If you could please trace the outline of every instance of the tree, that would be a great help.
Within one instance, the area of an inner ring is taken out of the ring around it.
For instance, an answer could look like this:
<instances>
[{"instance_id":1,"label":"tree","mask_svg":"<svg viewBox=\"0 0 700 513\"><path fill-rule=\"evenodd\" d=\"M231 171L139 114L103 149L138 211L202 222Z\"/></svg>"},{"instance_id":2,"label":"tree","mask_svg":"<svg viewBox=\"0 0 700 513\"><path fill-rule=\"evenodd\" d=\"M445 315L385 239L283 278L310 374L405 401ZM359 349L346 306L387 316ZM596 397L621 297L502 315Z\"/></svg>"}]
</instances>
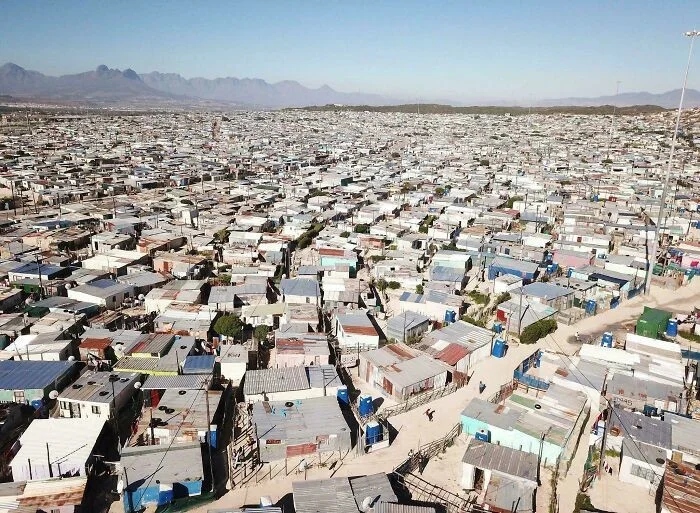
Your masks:
<instances>
[{"instance_id":1,"label":"tree","mask_svg":"<svg viewBox=\"0 0 700 513\"><path fill-rule=\"evenodd\" d=\"M482 166L488 167L490 165L490 161L487 159L481 159L479 163L481 167Z\"/></svg>"},{"instance_id":2,"label":"tree","mask_svg":"<svg viewBox=\"0 0 700 513\"><path fill-rule=\"evenodd\" d=\"M270 327L266 325L260 325L254 328L254 335L255 339L259 341L263 341L267 339L268 334L270 331Z\"/></svg>"},{"instance_id":3,"label":"tree","mask_svg":"<svg viewBox=\"0 0 700 513\"><path fill-rule=\"evenodd\" d=\"M542 319L524 328L520 335L520 343L525 344L532 344L543 338L557 329L557 322L552 319Z\"/></svg>"},{"instance_id":4,"label":"tree","mask_svg":"<svg viewBox=\"0 0 700 513\"><path fill-rule=\"evenodd\" d=\"M370 227L369 229L369 225L365 224L359 224L354 227L354 232L356 233L365 234L369 233Z\"/></svg>"},{"instance_id":5,"label":"tree","mask_svg":"<svg viewBox=\"0 0 700 513\"><path fill-rule=\"evenodd\" d=\"M214 326L214 330L221 335L233 338L240 338L244 328L244 324L238 316L234 315L224 315L217 320Z\"/></svg>"},{"instance_id":6,"label":"tree","mask_svg":"<svg viewBox=\"0 0 700 513\"><path fill-rule=\"evenodd\" d=\"M228 241L228 236L229 238L230 232L226 229L225 228L220 230L215 233L215 237L219 242L223 243Z\"/></svg>"},{"instance_id":7,"label":"tree","mask_svg":"<svg viewBox=\"0 0 700 513\"><path fill-rule=\"evenodd\" d=\"M441 187L437 187L435 190L435 194L439 197L442 197L445 193L445 189Z\"/></svg>"},{"instance_id":8,"label":"tree","mask_svg":"<svg viewBox=\"0 0 700 513\"><path fill-rule=\"evenodd\" d=\"M424 294L424 288L422 284L418 284L416 287L416 293L421 295Z\"/></svg>"},{"instance_id":9,"label":"tree","mask_svg":"<svg viewBox=\"0 0 700 513\"><path fill-rule=\"evenodd\" d=\"M350 236L350 232L346 231L344 231L340 233L340 237L347 238Z\"/></svg>"},{"instance_id":10,"label":"tree","mask_svg":"<svg viewBox=\"0 0 700 513\"><path fill-rule=\"evenodd\" d=\"M388 282L383 278L382 278L378 280L377 285L377 289L381 292L385 292L388 287Z\"/></svg>"}]
</instances>

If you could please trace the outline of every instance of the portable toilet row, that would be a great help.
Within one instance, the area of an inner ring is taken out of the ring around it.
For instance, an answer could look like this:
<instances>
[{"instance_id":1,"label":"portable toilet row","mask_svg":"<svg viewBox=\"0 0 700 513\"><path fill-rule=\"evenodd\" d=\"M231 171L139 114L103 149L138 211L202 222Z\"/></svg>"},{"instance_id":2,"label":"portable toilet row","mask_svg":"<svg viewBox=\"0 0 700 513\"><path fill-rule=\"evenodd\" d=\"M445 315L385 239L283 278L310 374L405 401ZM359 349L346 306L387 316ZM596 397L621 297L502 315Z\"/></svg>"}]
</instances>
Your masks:
<instances>
[{"instance_id":1,"label":"portable toilet row","mask_svg":"<svg viewBox=\"0 0 700 513\"><path fill-rule=\"evenodd\" d=\"M500 358L504 357L507 351L507 345L504 340L500 339L495 339L492 350L492 356L497 357L495 358Z\"/></svg>"},{"instance_id":2,"label":"portable toilet row","mask_svg":"<svg viewBox=\"0 0 700 513\"><path fill-rule=\"evenodd\" d=\"M602 337L601 345L604 347L611 348L613 347L613 334L610 332L605 332Z\"/></svg>"}]
</instances>

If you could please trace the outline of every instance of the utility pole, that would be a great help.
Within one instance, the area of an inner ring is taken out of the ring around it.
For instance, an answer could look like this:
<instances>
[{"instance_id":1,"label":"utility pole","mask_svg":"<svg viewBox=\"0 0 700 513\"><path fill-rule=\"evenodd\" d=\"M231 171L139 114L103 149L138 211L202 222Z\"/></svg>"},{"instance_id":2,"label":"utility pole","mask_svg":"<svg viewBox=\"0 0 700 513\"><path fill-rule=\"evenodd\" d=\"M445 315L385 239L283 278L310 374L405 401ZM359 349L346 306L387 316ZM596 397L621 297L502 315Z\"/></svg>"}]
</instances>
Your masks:
<instances>
[{"instance_id":1,"label":"utility pole","mask_svg":"<svg viewBox=\"0 0 700 513\"><path fill-rule=\"evenodd\" d=\"M700 31L691 31L683 34L691 39L687 63L677 112L675 125L667 168L665 177L657 220L655 234L652 241L651 251L648 255L648 267L645 283L645 296L650 293L653 271L656 260L656 254L660 241L660 227L663 220L663 214L673 161L679 128L683 103L692 56L693 46L696 37L700 36Z\"/></svg>"}]
</instances>

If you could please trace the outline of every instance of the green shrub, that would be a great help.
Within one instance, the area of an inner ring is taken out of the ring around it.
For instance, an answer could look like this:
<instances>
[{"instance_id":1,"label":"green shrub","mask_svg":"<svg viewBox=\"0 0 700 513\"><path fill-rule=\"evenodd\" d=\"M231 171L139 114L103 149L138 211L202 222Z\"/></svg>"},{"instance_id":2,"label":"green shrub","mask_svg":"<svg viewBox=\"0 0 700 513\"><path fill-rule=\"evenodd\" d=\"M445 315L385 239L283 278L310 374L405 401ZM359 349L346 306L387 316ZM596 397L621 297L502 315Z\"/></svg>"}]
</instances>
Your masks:
<instances>
[{"instance_id":1,"label":"green shrub","mask_svg":"<svg viewBox=\"0 0 700 513\"><path fill-rule=\"evenodd\" d=\"M479 291L475 289L469 292L468 295L476 304L484 305L488 304L490 300L490 296Z\"/></svg>"},{"instance_id":2,"label":"green shrub","mask_svg":"<svg viewBox=\"0 0 700 513\"><path fill-rule=\"evenodd\" d=\"M401 285L399 282L395 281L389 281L387 285L389 289L394 290L398 289L402 286Z\"/></svg>"},{"instance_id":3,"label":"green shrub","mask_svg":"<svg viewBox=\"0 0 700 513\"><path fill-rule=\"evenodd\" d=\"M369 225L365 224L359 224L354 227L354 232L356 233L365 234L369 233L370 229Z\"/></svg>"},{"instance_id":4,"label":"green shrub","mask_svg":"<svg viewBox=\"0 0 700 513\"><path fill-rule=\"evenodd\" d=\"M486 327L485 322L479 319L476 319L466 314L461 317L461 320L468 323L479 327L484 328Z\"/></svg>"},{"instance_id":5,"label":"green shrub","mask_svg":"<svg viewBox=\"0 0 700 513\"><path fill-rule=\"evenodd\" d=\"M557 329L557 321L550 319L544 319L527 326L521 333L520 338L520 342L524 344L532 344L553 332Z\"/></svg>"},{"instance_id":6,"label":"green shrub","mask_svg":"<svg viewBox=\"0 0 700 513\"><path fill-rule=\"evenodd\" d=\"M347 238L350 236L350 232L346 231L344 231L340 233L340 237Z\"/></svg>"}]
</instances>

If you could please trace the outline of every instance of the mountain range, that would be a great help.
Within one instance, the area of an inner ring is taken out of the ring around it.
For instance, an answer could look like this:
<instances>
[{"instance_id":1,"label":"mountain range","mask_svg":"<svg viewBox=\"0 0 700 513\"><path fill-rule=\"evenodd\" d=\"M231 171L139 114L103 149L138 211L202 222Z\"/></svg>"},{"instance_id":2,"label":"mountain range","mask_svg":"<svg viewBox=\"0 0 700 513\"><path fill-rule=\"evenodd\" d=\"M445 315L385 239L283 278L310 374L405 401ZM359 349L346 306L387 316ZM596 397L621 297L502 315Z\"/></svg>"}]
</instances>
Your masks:
<instances>
[{"instance_id":1,"label":"mountain range","mask_svg":"<svg viewBox=\"0 0 700 513\"><path fill-rule=\"evenodd\" d=\"M101 65L94 70L82 73L57 76L48 76L36 71L27 70L13 63L7 63L0 67L0 96L7 96L20 100L30 100L92 104L97 105L215 105L257 108L273 108L315 106L332 104L377 106L402 104L402 101L374 94L339 92L326 85L319 88L308 88L295 81L285 81L270 83L260 79L226 77L213 79L199 78L187 79L178 74L155 72L140 74L131 69L120 70ZM654 105L666 108L677 108L681 90L673 90L659 94L640 92L590 98L575 97L538 101L537 106L589 106L612 105L621 106ZM700 91L690 89L686 91L684 107L700 107ZM455 106L487 105L483 102L447 102ZM518 102L507 102L512 105Z\"/></svg>"}]
</instances>

